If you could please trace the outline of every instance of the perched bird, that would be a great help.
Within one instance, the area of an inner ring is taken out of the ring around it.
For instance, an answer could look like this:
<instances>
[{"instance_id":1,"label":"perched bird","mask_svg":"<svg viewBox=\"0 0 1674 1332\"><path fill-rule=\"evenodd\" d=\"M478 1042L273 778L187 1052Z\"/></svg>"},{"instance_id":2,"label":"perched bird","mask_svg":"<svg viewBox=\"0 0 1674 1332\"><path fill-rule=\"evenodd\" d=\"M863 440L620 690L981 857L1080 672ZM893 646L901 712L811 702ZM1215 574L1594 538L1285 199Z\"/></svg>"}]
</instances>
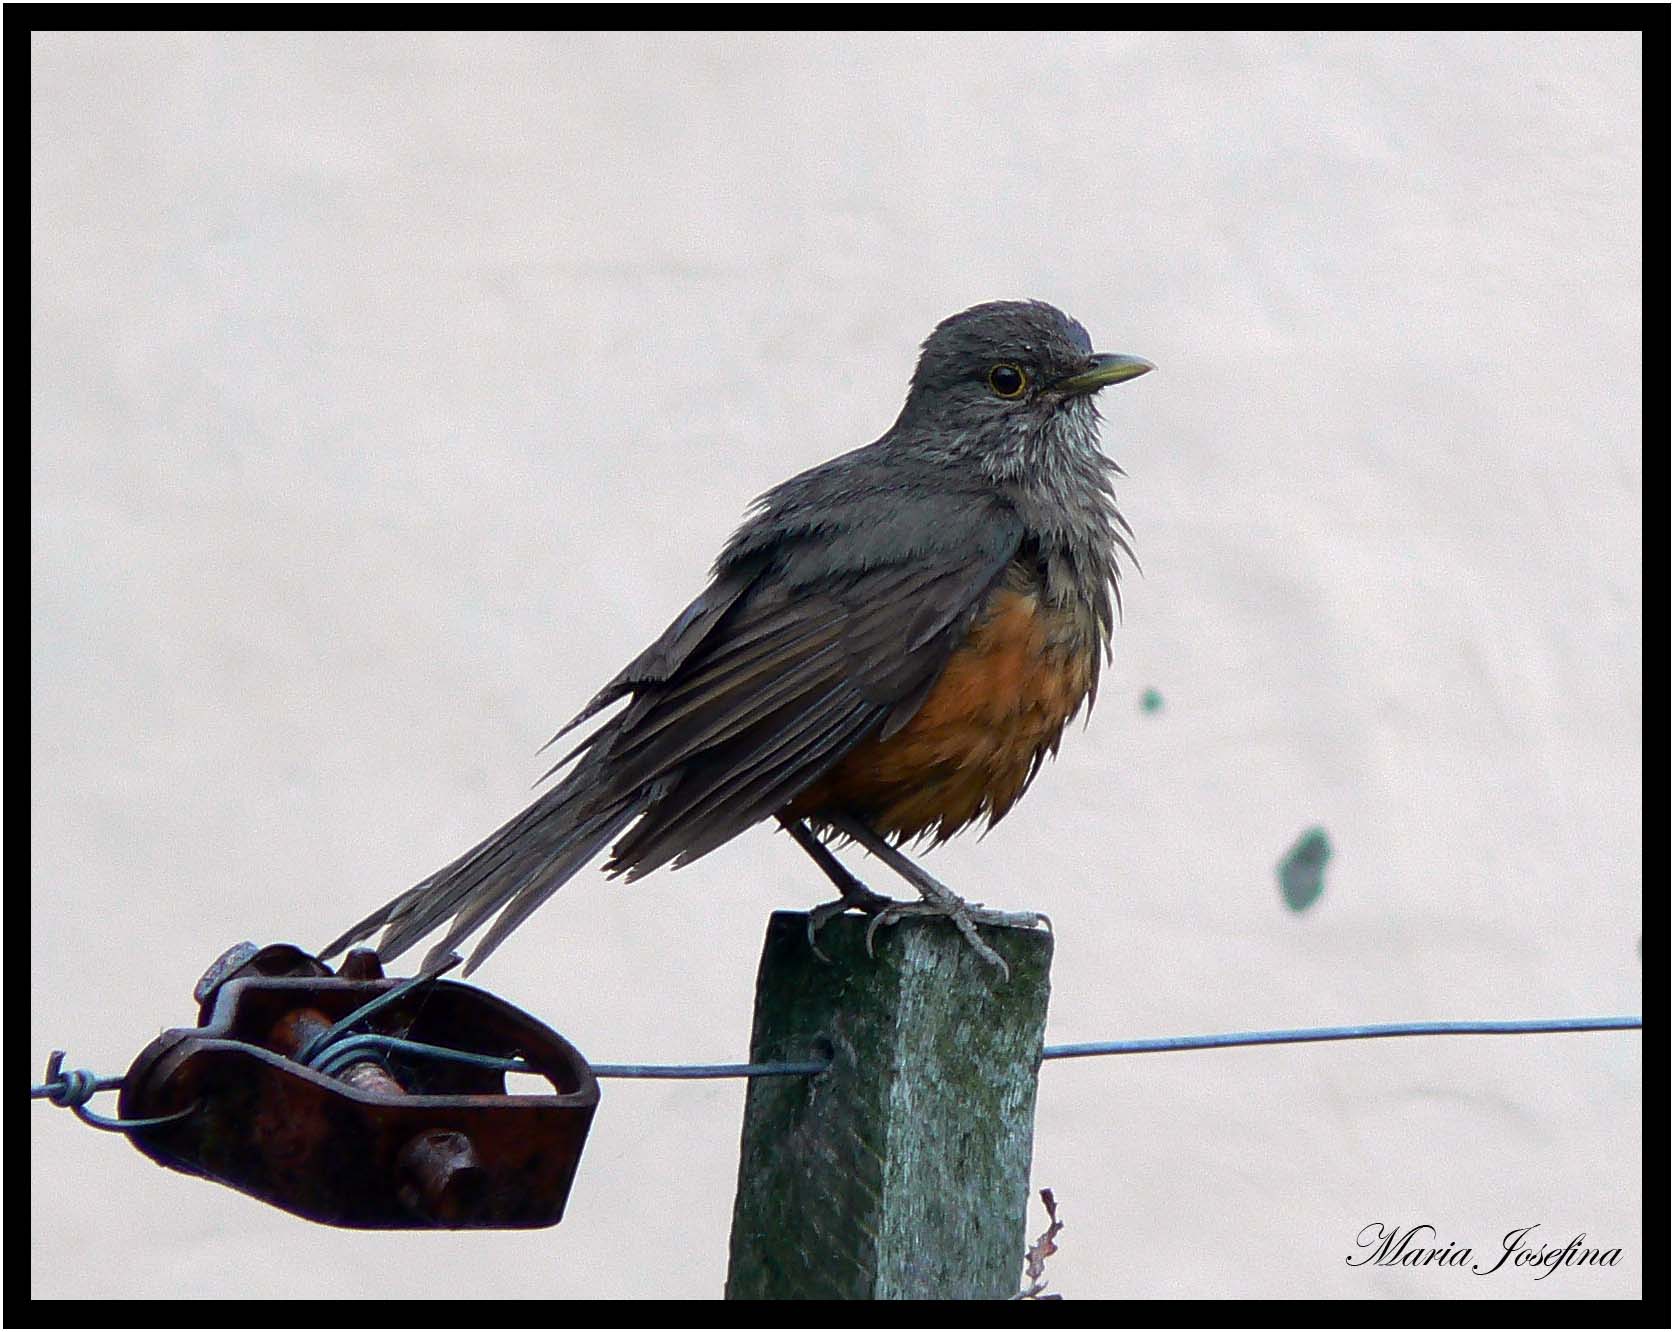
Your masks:
<instances>
[{"instance_id":1,"label":"perched bird","mask_svg":"<svg viewBox=\"0 0 1674 1332\"><path fill-rule=\"evenodd\" d=\"M625 701L547 774L574 764L550 790L484 841L359 922L322 952L327 957L383 927L378 953L387 960L451 920L428 960L442 956L497 915L474 951L467 973L595 855L614 842L606 871L635 879L665 864L685 865L767 818L777 819L838 887L841 898L818 909L809 927L850 906L875 915L874 926L913 914L948 915L983 957L1004 968L974 925L1035 925L1039 914L991 911L963 901L898 849L921 834L938 842L975 821L998 822L1023 794L1072 715L1093 699L1119 605L1117 548L1133 558L1111 488L1117 466L1100 452L1094 393L1154 368L1139 357L1094 353L1083 326L1042 301L981 304L941 322L924 343L900 416L879 440L808 470L765 493L714 563L710 584L653 643L606 685L558 735ZM839 863L826 841L850 838L911 882L924 900L905 904L873 893Z\"/></svg>"}]
</instances>

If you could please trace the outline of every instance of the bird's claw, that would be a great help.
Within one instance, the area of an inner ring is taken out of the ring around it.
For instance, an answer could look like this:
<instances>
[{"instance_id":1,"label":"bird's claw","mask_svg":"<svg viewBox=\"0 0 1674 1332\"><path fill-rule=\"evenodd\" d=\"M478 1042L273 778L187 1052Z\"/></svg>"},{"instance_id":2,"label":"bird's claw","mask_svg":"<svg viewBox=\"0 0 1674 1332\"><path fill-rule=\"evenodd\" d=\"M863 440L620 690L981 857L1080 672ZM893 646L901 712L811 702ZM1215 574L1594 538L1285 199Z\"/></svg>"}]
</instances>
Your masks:
<instances>
[{"instance_id":1,"label":"bird's claw","mask_svg":"<svg viewBox=\"0 0 1674 1332\"><path fill-rule=\"evenodd\" d=\"M1003 982L1010 979L1009 966L979 934L976 927L980 925L1027 929L1042 924L1051 932L1051 920L1039 911L1007 912L984 908L980 902L967 902L949 893L950 901L926 900L915 903L898 903L875 914L866 931L865 942L868 955L873 955L874 936L879 929L909 917L939 917L947 919L957 928L978 957L998 970Z\"/></svg>"},{"instance_id":2,"label":"bird's claw","mask_svg":"<svg viewBox=\"0 0 1674 1332\"><path fill-rule=\"evenodd\" d=\"M807 937L811 952L823 962L830 964L831 959L817 944L817 934L829 921L851 909L873 917L874 922L879 914L903 906L909 906L856 885L847 896L817 905L808 912ZM871 932L870 927L867 935L869 955Z\"/></svg>"},{"instance_id":3,"label":"bird's claw","mask_svg":"<svg viewBox=\"0 0 1674 1332\"><path fill-rule=\"evenodd\" d=\"M818 932L830 920L841 914L850 907L851 903L846 899L837 899L816 906L809 911L807 923L807 937L809 946L814 955L829 966L831 958L819 948L816 937Z\"/></svg>"}]
</instances>

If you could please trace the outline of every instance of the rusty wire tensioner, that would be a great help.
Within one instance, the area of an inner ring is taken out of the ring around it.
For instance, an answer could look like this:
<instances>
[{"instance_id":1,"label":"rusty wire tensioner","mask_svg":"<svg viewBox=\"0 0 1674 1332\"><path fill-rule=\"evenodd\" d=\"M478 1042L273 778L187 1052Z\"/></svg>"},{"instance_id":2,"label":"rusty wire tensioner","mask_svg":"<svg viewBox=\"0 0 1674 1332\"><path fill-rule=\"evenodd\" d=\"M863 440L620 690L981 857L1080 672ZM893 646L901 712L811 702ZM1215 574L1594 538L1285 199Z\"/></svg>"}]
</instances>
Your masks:
<instances>
[{"instance_id":1,"label":"rusty wire tensioner","mask_svg":"<svg viewBox=\"0 0 1674 1332\"><path fill-rule=\"evenodd\" d=\"M476 987L439 978L458 958L409 980L387 979L371 949L353 950L337 972L288 943L258 949L248 942L228 950L197 983L198 1027L168 1030L139 1054L123 1079L118 1112L125 1121L177 1117L130 1133L138 1149L168 1168L205 1176L316 1222L355 1228L532 1228L560 1221L600 1093L592 1069L570 1043L526 1013ZM532 1072L551 1083L552 1094L507 1094L506 1071Z\"/></svg>"}]
</instances>

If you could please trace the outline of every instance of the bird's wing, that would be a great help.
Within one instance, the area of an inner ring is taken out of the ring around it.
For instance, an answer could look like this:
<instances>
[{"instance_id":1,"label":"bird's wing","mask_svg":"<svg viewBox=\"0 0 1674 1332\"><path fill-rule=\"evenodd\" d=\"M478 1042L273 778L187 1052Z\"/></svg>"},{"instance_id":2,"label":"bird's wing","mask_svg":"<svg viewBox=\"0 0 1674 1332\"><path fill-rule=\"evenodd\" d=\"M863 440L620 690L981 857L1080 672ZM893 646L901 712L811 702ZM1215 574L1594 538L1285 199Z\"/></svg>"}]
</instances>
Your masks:
<instances>
[{"instance_id":1,"label":"bird's wing","mask_svg":"<svg viewBox=\"0 0 1674 1332\"><path fill-rule=\"evenodd\" d=\"M1022 524L1002 505L937 504L934 523L921 523L912 546L858 537L848 557L840 534L788 541L703 641L665 680L643 686L595 753L604 777L604 798L619 800L657 784L659 793L615 849L608 869L635 878L670 860L685 865L781 808L864 739L902 727L917 710L1021 543Z\"/></svg>"},{"instance_id":2,"label":"bird's wing","mask_svg":"<svg viewBox=\"0 0 1674 1332\"><path fill-rule=\"evenodd\" d=\"M766 541L754 526L749 548L729 547L711 584L656 641L590 702L572 726L624 697L629 704L590 733L558 766L577 762L551 790L481 843L362 921L324 950L330 954L386 925L379 953L391 958L446 921L453 922L432 956L446 952L496 915L470 960L473 968L620 831L608 869L637 877L671 860L687 864L779 809L865 738L895 731L912 717L1022 542L1023 524L1007 506L986 498L920 491L846 520L815 522L786 517Z\"/></svg>"},{"instance_id":3,"label":"bird's wing","mask_svg":"<svg viewBox=\"0 0 1674 1332\"><path fill-rule=\"evenodd\" d=\"M665 683L706 638L737 600L748 590L761 570L761 561L755 560L717 576L697 598L667 627L662 635L625 667L589 701L587 705L547 742L548 746L614 702L639 690ZM580 749L558 761L560 767ZM591 739L580 747L590 747Z\"/></svg>"}]
</instances>

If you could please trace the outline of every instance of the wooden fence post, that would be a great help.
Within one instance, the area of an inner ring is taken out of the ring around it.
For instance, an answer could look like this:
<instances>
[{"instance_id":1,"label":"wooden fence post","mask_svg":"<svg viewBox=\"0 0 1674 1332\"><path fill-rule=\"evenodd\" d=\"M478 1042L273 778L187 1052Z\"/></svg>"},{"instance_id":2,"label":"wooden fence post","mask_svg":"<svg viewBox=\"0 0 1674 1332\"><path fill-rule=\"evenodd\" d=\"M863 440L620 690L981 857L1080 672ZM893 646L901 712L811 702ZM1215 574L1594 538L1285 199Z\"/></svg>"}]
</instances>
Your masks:
<instances>
[{"instance_id":1,"label":"wooden fence post","mask_svg":"<svg viewBox=\"0 0 1674 1332\"><path fill-rule=\"evenodd\" d=\"M911 919L877 931L874 958L864 952L865 919L850 914L828 922L818 937L829 963L810 953L803 913L777 912L771 917L758 977L751 1062L832 1058L832 1067L821 1076L755 1078L747 1095L726 1294L731 1299L1009 1298L1017 1293L1023 1257L1036 1090L1048 997L1052 936L1040 930L983 929L983 936L1010 965L1010 979L1003 982L946 921Z\"/></svg>"}]
</instances>

